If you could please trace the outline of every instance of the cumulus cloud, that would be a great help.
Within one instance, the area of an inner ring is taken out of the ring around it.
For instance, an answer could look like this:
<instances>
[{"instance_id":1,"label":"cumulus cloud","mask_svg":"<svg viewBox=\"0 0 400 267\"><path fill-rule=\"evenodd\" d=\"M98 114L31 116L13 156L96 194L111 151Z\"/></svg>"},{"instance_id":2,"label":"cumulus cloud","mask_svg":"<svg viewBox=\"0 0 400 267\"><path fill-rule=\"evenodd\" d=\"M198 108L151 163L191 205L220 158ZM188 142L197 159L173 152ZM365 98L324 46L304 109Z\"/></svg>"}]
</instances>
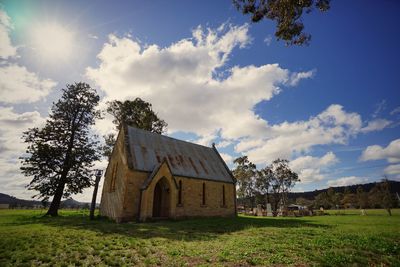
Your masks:
<instances>
[{"instance_id":1,"label":"cumulus cloud","mask_svg":"<svg viewBox=\"0 0 400 267\"><path fill-rule=\"evenodd\" d=\"M32 192L24 190L25 186L30 182L30 178L22 175L19 169L20 165L18 158L25 152L25 145L21 139L22 133L31 127L43 125L45 119L36 111L31 112L17 113L14 111L12 107L0 107L0 125L2 126L0 129L0 161L2 192L25 198L31 196Z\"/></svg>"},{"instance_id":2,"label":"cumulus cloud","mask_svg":"<svg viewBox=\"0 0 400 267\"><path fill-rule=\"evenodd\" d=\"M346 186L358 184L362 184L368 181L368 180L369 179L355 176L349 176L347 177L343 177L336 180L332 180L327 182L327 185L333 187Z\"/></svg>"},{"instance_id":3,"label":"cumulus cloud","mask_svg":"<svg viewBox=\"0 0 400 267\"><path fill-rule=\"evenodd\" d=\"M47 96L56 85L57 83L49 79L42 79L36 74L27 70L25 67L14 64L10 64L2 67L0 67L0 102L7 103L28 103L35 102Z\"/></svg>"},{"instance_id":4,"label":"cumulus cloud","mask_svg":"<svg viewBox=\"0 0 400 267\"><path fill-rule=\"evenodd\" d=\"M295 86L303 79L312 78L314 76L315 72L315 70L311 70L311 71L295 73L292 73L290 81L289 85L290 84L291 86Z\"/></svg>"},{"instance_id":5,"label":"cumulus cloud","mask_svg":"<svg viewBox=\"0 0 400 267\"><path fill-rule=\"evenodd\" d=\"M219 148L224 148L232 144L234 142L232 141L226 140L222 140L216 144L216 147Z\"/></svg>"},{"instance_id":6,"label":"cumulus cloud","mask_svg":"<svg viewBox=\"0 0 400 267\"><path fill-rule=\"evenodd\" d=\"M398 107L397 107L390 112L391 115L394 115L400 113L400 106Z\"/></svg>"},{"instance_id":7,"label":"cumulus cloud","mask_svg":"<svg viewBox=\"0 0 400 267\"><path fill-rule=\"evenodd\" d=\"M324 155L325 156L319 157L305 156L299 157L291 161L289 165L292 170L298 173L301 183L308 183L323 180L325 177L322 172L324 169L337 163L339 160L333 152L329 152Z\"/></svg>"},{"instance_id":8,"label":"cumulus cloud","mask_svg":"<svg viewBox=\"0 0 400 267\"><path fill-rule=\"evenodd\" d=\"M232 164L234 159L233 158L232 156L226 153L219 153L223 159L226 163L226 164L230 165Z\"/></svg>"},{"instance_id":9,"label":"cumulus cloud","mask_svg":"<svg viewBox=\"0 0 400 267\"><path fill-rule=\"evenodd\" d=\"M362 153L360 160L363 161L378 160L383 159L387 159L388 162L393 163L400 162L400 139L395 139L397 140L393 140L386 148L376 145L368 146Z\"/></svg>"},{"instance_id":10,"label":"cumulus cloud","mask_svg":"<svg viewBox=\"0 0 400 267\"><path fill-rule=\"evenodd\" d=\"M317 157L307 156L299 157L294 160L290 162L290 166L293 170L297 171L301 169L308 168L316 167L327 166L337 163L339 161L335 154L332 152L328 152L323 156L319 158Z\"/></svg>"},{"instance_id":11,"label":"cumulus cloud","mask_svg":"<svg viewBox=\"0 0 400 267\"><path fill-rule=\"evenodd\" d=\"M270 35L266 36L264 39L264 43L268 46L270 46L272 41L272 36Z\"/></svg>"},{"instance_id":12,"label":"cumulus cloud","mask_svg":"<svg viewBox=\"0 0 400 267\"><path fill-rule=\"evenodd\" d=\"M169 133L180 131L196 134L199 138L196 142L208 146L215 140L229 140L229 144L234 144L235 153L248 155L249 159L257 164L267 164L278 157L292 159L309 152L315 145L346 144L353 137L362 132L375 131L386 127L386 120L375 121L364 127L360 114L346 111L342 105L332 104L319 114L303 121L287 122L272 125L254 112L255 105L263 101L267 101L287 87L297 85L301 80L310 78L315 74L315 70L296 73L283 68L277 64L238 66L228 67L227 63L235 48L244 48L252 42L248 32L248 25L237 26L223 25L217 29L205 29L199 26L192 33L192 38L183 39L165 47L154 45L143 45L129 36L121 37L110 35L108 41L98 54L99 66L86 68L86 76L95 82L105 94L105 101L115 99L125 100L140 97L153 104L153 108L169 125ZM333 165L337 157L332 153L328 153L323 159L332 158L330 164L319 163L321 167L304 167L299 170L305 182L325 178L321 168Z\"/></svg>"},{"instance_id":13,"label":"cumulus cloud","mask_svg":"<svg viewBox=\"0 0 400 267\"><path fill-rule=\"evenodd\" d=\"M400 174L400 164L392 164L394 165L390 165L385 168L384 171L385 174L392 175Z\"/></svg>"},{"instance_id":14,"label":"cumulus cloud","mask_svg":"<svg viewBox=\"0 0 400 267\"><path fill-rule=\"evenodd\" d=\"M23 144L21 138L23 131L27 130L29 127L41 125L44 121L44 120L37 111L30 112L18 113L14 112L13 107L0 107L0 125L3 125L0 129L0 144L6 152L20 154L22 150Z\"/></svg>"},{"instance_id":15,"label":"cumulus cloud","mask_svg":"<svg viewBox=\"0 0 400 267\"><path fill-rule=\"evenodd\" d=\"M375 105L376 107L374 113L372 115L373 119L374 118L378 117L379 114L386 109L386 101L384 98L383 100L379 102Z\"/></svg>"},{"instance_id":16,"label":"cumulus cloud","mask_svg":"<svg viewBox=\"0 0 400 267\"><path fill-rule=\"evenodd\" d=\"M384 119L374 119L376 120L369 121L367 125L360 130L364 133L366 133L374 131L378 131L382 130L392 124L392 121L391 121Z\"/></svg>"},{"instance_id":17,"label":"cumulus cloud","mask_svg":"<svg viewBox=\"0 0 400 267\"><path fill-rule=\"evenodd\" d=\"M9 34L13 27L12 26L11 20L10 18L5 11L0 8L0 59L7 59L11 57L15 57L17 54L17 48L12 45L11 40Z\"/></svg>"},{"instance_id":18,"label":"cumulus cloud","mask_svg":"<svg viewBox=\"0 0 400 267\"><path fill-rule=\"evenodd\" d=\"M56 84L55 82L49 79L42 79L35 73L28 71L26 67L10 63L8 59L17 55L17 49L11 44L10 33L12 26L11 21L7 14L2 10L0 8L0 59L6 59L0 66L0 103L16 104L25 103L30 103L35 102L47 96Z\"/></svg>"},{"instance_id":19,"label":"cumulus cloud","mask_svg":"<svg viewBox=\"0 0 400 267\"><path fill-rule=\"evenodd\" d=\"M211 140L218 134L224 139L236 139L256 133L264 133L266 129L266 122L253 112L253 108L257 103L270 99L281 91L280 86L293 85L308 75L294 74L276 64L257 66L252 65L240 67L227 68L226 64L235 47L244 48L252 41L248 33L248 25L237 26L223 25L217 29L204 29L200 26L193 31L191 38L184 39L164 48L154 45L144 46L129 37L118 37L110 34L108 41L97 56L100 61L99 67L87 69L86 75L98 85L105 93L105 100L140 97L152 103L154 108L169 125L169 132L181 131L194 133L200 136L201 142Z\"/></svg>"},{"instance_id":20,"label":"cumulus cloud","mask_svg":"<svg viewBox=\"0 0 400 267\"><path fill-rule=\"evenodd\" d=\"M358 113L346 112L341 105L330 105L327 109L316 116L305 121L285 122L278 124L265 126L266 130L263 133L264 137L259 137L255 136L247 138L243 140L244 144L238 144L235 148L237 153L245 152L254 163L265 163L270 162L274 159L278 158L284 158L291 159L293 155L309 152L312 147L317 145L340 144L346 144L350 137L354 136L359 133L362 125L361 117Z\"/></svg>"}]
</instances>

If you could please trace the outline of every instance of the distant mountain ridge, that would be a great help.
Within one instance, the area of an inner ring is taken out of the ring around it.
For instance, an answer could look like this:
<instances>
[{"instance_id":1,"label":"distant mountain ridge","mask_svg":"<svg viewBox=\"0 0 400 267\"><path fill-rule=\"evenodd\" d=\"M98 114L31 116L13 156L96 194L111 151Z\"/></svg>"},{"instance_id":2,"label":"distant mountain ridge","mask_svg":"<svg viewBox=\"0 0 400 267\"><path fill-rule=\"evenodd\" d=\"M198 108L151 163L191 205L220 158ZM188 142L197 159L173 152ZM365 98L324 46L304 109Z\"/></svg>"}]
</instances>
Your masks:
<instances>
[{"instance_id":1,"label":"distant mountain ridge","mask_svg":"<svg viewBox=\"0 0 400 267\"><path fill-rule=\"evenodd\" d=\"M25 207L32 208L43 207L42 203L41 201L33 200L27 200L21 199L2 193L0 193L0 204L9 204L11 208L12 207ZM90 203L86 202L80 202L71 198L61 202L61 207L64 208L89 208ZM96 207L100 204L96 203Z\"/></svg>"},{"instance_id":2,"label":"distant mountain ridge","mask_svg":"<svg viewBox=\"0 0 400 267\"><path fill-rule=\"evenodd\" d=\"M352 192L350 193L356 193L357 188L360 187L366 192L369 192L378 182L371 182L373 183L359 184L345 186L331 187L332 188L337 192L344 193L346 187L347 188ZM287 195L291 199L295 199L301 197L307 199L312 200L319 194L325 192L327 192L329 188L325 188L325 189L303 192L292 192ZM391 180L389 181L390 187L390 189L392 193L396 193L396 192L400 194L400 182Z\"/></svg>"}]
</instances>

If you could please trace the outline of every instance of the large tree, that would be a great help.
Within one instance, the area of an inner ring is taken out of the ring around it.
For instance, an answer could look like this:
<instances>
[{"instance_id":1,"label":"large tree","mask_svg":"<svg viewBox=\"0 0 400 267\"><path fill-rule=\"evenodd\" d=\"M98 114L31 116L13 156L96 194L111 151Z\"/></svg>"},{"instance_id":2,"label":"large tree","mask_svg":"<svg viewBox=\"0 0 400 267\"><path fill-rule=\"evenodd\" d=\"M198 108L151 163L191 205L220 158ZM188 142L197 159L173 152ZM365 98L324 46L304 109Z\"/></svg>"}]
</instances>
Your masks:
<instances>
[{"instance_id":1,"label":"large tree","mask_svg":"<svg viewBox=\"0 0 400 267\"><path fill-rule=\"evenodd\" d=\"M236 164L235 170L234 168L233 173L237 181L238 188L237 193L238 193L238 197L243 199L245 204L246 199L250 200L251 205L252 209L254 205L255 189L255 185L256 165L249 161L247 156L242 156L234 160L234 164Z\"/></svg>"},{"instance_id":2,"label":"large tree","mask_svg":"<svg viewBox=\"0 0 400 267\"><path fill-rule=\"evenodd\" d=\"M330 7L330 0L232 0L237 9L244 14L251 14L251 22L258 22L264 19L274 20L277 23L275 35L278 40L284 40L289 45L299 45L308 44L311 38L310 34L304 32L304 25L302 21L302 17L304 13L310 13L314 8L323 12L328 10Z\"/></svg>"},{"instance_id":3,"label":"large tree","mask_svg":"<svg viewBox=\"0 0 400 267\"><path fill-rule=\"evenodd\" d=\"M152 104L145 101L139 98L137 98L132 101L130 100L121 101L115 100L107 103L108 107L107 106L106 112L113 116L113 122L115 125L117 130L120 130L122 124L125 124L133 126L137 128L160 134L166 131L167 125L165 121L158 117L157 113L153 111ZM112 149L115 143L115 137L113 133L108 135L104 136L105 141L105 145L103 147L103 155L109 158L111 155Z\"/></svg>"},{"instance_id":4,"label":"large tree","mask_svg":"<svg viewBox=\"0 0 400 267\"><path fill-rule=\"evenodd\" d=\"M267 172L270 178L269 184L271 189L271 204L274 216L276 216L278 209L280 205L286 208L288 198L288 194L290 191L300 179L298 177L297 173L291 170L289 166L289 161L285 159L281 159L277 158L279 159L274 160L271 165L267 166L263 171Z\"/></svg>"},{"instance_id":5,"label":"large tree","mask_svg":"<svg viewBox=\"0 0 400 267\"><path fill-rule=\"evenodd\" d=\"M369 207L368 194L368 192L364 192L362 186L358 186L356 190L356 196L358 205L360 209L364 209Z\"/></svg>"},{"instance_id":6,"label":"large tree","mask_svg":"<svg viewBox=\"0 0 400 267\"><path fill-rule=\"evenodd\" d=\"M28 129L23 135L23 139L28 145L25 155L21 157L22 163L21 170L27 176L34 176L27 188L31 190L35 190L39 192L35 197L41 198L46 200L53 196L47 215L57 216L62 197L68 197L72 194L81 193L83 189L92 186L92 172L93 162L99 159L98 140L91 134L90 127L95 124L95 119L100 118L100 112L96 111L95 108L99 101L99 97L94 89L87 84L81 82L70 85L66 85L66 89L62 89L62 97L55 103L53 103L49 117L46 121L45 125L41 128L36 127Z\"/></svg>"},{"instance_id":7,"label":"large tree","mask_svg":"<svg viewBox=\"0 0 400 267\"><path fill-rule=\"evenodd\" d=\"M255 190L258 197L258 199L261 203L259 204L263 204L271 202L270 201L269 197L269 193L273 177L273 174L269 168L263 168L265 169L257 170L255 178Z\"/></svg>"},{"instance_id":8,"label":"large tree","mask_svg":"<svg viewBox=\"0 0 400 267\"><path fill-rule=\"evenodd\" d=\"M395 200L394 201L394 196L391 192L390 188L390 184L389 180L385 177L384 177L381 182L377 185L378 187L378 192L379 196L380 204L382 208L386 209L389 215L392 216L392 214L391 210L394 206Z\"/></svg>"}]
</instances>

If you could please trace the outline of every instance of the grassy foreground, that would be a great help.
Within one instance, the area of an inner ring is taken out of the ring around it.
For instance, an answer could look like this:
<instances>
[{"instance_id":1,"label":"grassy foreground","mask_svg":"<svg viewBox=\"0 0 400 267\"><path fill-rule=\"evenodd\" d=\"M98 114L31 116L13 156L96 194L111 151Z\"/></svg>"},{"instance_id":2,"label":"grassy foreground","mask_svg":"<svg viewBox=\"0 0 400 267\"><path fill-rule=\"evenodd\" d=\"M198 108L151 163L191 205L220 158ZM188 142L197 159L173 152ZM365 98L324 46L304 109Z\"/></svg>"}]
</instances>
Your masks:
<instances>
[{"instance_id":1,"label":"grassy foreground","mask_svg":"<svg viewBox=\"0 0 400 267\"><path fill-rule=\"evenodd\" d=\"M88 221L88 212L76 211L62 211L59 218L41 218L43 211L21 210L0 210L0 266L34 266L38 265L57 266L128 266L139 265L188 266L209 265L225 266L252 265L338 266L400 266L400 210L394 210L394 216L390 217L382 210L367 210L367 216L360 216L360 211L347 211L341 215L295 218L262 218L242 216L228 219L217 218L207 219L193 219L181 221L165 221L161 222L116 224L105 219Z\"/></svg>"}]
</instances>

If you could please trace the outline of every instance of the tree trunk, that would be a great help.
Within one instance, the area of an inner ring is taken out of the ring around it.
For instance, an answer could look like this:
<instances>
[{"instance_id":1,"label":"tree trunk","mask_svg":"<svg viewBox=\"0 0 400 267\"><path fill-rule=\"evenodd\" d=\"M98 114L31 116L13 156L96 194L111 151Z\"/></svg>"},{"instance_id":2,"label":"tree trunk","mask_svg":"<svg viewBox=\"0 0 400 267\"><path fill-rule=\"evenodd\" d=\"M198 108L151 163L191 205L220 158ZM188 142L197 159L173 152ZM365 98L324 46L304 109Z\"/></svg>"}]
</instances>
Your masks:
<instances>
[{"instance_id":1,"label":"tree trunk","mask_svg":"<svg viewBox=\"0 0 400 267\"><path fill-rule=\"evenodd\" d=\"M65 185L65 182L61 182L63 181L61 180L56 190L52 201L48 211L47 211L46 215L49 215L53 217L58 216L58 212L61 202Z\"/></svg>"},{"instance_id":2,"label":"tree trunk","mask_svg":"<svg viewBox=\"0 0 400 267\"><path fill-rule=\"evenodd\" d=\"M63 194L67 176L70 169L71 153L72 150L74 146L75 132L76 130L74 124L75 126L75 122L77 115L76 113L73 119L71 134L68 147L63 165L63 170L61 174L60 181L55 192L52 202L48 211L45 215L49 215L53 217L58 216L58 212Z\"/></svg>"},{"instance_id":3,"label":"tree trunk","mask_svg":"<svg viewBox=\"0 0 400 267\"><path fill-rule=\"evenodd\" d=\"M96 205L96 200L98 188L99 180L100 182L101 175L96 175L96 178L94 188L92 199L92 201L90 209L90 220L93 220L94 218L94 213Z\"/></svg>"},{"instance_id":4,"label":"tree trunk","mask_svg":"<svg viewBox=\"0 0 400 267\"><path fill-rule=\"evenodd\" d=\"M388 212L389 216L392 216L391 209L390 208L386 208L387 212Z\"/></svg>"}]
</instances>

